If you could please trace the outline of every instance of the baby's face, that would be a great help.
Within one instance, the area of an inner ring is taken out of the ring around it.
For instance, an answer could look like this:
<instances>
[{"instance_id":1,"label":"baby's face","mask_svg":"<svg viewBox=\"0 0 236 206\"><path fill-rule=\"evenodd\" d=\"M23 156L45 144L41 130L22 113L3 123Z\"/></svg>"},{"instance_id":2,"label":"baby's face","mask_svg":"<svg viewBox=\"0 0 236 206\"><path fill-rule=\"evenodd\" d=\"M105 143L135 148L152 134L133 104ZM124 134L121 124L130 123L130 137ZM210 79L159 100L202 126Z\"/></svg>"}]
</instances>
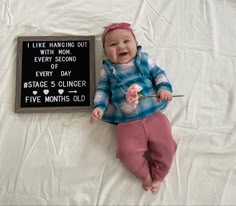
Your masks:
<instances>
[{"instance_id":1,"label":"baby's face","mask_svg":"<svg viewBox=\"0 0 236 206\"><path fill-rule=\"evenodd\" d=\"M110 31L105 37L104 52L107 57L112 63L119 64L125 64L129 62L136 56L137 50L137 44L136 40L130 31L126 29L117 29Z\"/></svg>"}]
</instances>

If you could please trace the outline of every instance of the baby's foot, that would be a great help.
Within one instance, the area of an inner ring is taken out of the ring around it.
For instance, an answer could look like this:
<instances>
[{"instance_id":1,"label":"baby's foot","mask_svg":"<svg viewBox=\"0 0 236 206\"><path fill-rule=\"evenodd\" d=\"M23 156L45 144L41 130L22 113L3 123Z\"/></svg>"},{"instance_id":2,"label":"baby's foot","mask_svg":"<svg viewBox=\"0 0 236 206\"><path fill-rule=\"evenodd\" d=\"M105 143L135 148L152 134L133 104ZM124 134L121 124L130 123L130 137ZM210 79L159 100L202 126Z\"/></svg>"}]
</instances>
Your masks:
<instances>
[{"instance_id":1,"label":"baby's foot","mask_svg":"<svg viewBox=\"0 0 236 206\"><path fill-rule=\"evenodd\" d=\"M142 186L145 191L147 191L152 188L152 180L150 174L144 179L142 179Z\"/></svg>"},{"instance_id":2,"label":"baby's foot","mask_svg":"<svg viewBox=\"0 0 236 206\"><path fill-rule=\"evenodd\" d=\"M151 189L151 190L153 194L157 194L159 192L161 184L161 181L155 180L153 182L152 180Z\"/></svg>"}]
</instances>

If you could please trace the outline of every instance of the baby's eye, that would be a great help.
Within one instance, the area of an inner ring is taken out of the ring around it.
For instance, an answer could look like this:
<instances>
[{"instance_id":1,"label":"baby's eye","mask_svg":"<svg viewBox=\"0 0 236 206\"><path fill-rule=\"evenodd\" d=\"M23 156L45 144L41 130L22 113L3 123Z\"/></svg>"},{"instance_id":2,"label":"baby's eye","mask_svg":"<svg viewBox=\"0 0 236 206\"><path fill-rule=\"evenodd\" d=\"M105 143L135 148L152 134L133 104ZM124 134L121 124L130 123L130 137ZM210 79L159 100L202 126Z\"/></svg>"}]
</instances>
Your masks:
<instances>
[{"instance_id":1,"label":"baby's eye","mask_svg":"<svg viewBox=\"0 0 236 206\"><path fill-rule=\"evenodd\" d=\"M116 43L111 43L110 46L116 46L118 44Z\"/></svg>"},{"instance_id":2,"label":"baby's eye","mask_svg":"<svg viewBox=\"0 0 236 206\"><path fill-rule=\"evenodd\" d=\"M124 40L124 43L126 43L130 42L130 40Z\"/></svg>"}]
</instances>

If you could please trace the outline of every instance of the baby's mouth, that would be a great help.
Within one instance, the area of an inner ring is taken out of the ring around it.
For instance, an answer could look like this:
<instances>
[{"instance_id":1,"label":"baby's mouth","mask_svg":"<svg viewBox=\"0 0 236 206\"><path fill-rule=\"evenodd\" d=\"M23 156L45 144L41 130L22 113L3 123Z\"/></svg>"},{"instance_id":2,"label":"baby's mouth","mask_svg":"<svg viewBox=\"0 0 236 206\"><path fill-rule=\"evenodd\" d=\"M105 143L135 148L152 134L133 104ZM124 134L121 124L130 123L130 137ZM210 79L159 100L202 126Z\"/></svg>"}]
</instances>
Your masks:
<instances>
[{"instance_id":1,"label":"baby's mouth","mask_svg":"<svg viewBox=\"0 0 236 206\"><path fill-rule=\"evenodd\" d=\"M122 52L118 54L120 57L123 57L127 55L129 53L127 52Z\"/></svg>"}]
</instances>

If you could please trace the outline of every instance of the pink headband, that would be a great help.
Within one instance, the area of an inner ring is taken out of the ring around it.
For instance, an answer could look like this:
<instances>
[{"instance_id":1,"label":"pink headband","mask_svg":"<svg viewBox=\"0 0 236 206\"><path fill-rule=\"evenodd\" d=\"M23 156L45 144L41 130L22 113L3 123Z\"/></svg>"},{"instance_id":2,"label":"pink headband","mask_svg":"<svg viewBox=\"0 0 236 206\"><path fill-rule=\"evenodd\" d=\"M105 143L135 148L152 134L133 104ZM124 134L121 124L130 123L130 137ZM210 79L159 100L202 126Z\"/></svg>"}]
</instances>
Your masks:
<instances>
[{"instance_id":1,"label":"pink headband","mask_svg":"<svg viewBox=\"0 0 236 206\"><path fill-rule=\"evenodd\" d=\"M134 37L136 39L130 24L128 23L123 22L121 23L115 23L104 27L105 30L104 31L102 35L102 41L103 47L104 49L105 37L110 31L117 29L126 29L130 31Z\"/></svg>"}]
</instances>

